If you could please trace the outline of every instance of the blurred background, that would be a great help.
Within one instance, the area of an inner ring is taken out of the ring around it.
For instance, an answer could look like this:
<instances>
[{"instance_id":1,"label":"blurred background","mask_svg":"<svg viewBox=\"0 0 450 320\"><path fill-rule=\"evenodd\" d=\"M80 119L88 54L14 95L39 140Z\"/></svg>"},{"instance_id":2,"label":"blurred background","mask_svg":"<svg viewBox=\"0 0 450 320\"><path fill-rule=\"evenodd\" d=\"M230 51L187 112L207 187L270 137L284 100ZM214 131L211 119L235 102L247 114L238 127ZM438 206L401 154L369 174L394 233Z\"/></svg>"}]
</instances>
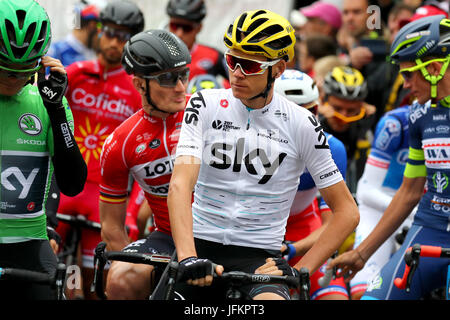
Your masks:
<instances>
[{"instance_id":1,"label":"blurred background","mask_svg":"<svg viewBox=\"0 0 450 320\"><path fill-rule=\"evenodd\" d=\"M198 42L209 45L221 50L226 49L222 41L222 37L224 32L228 26L238 15L247 10L268 9L287 17L293 8L298 5L298 1L290 0L283 0L279 1L269 0L206 0L207 11L207 15L203 22L203 28L198 37ZM47 11L52 22L53 41L64 38L70 31L76 22L74 11L74 5L80 0L37 0ZM131 0L139 6L144 13L146 22L145 29L158 28L163 26L167 23L168 19L166 12L166 7L168 0ZM314 1L301 1L304 6Z\"/></svg>"}]
</instances>

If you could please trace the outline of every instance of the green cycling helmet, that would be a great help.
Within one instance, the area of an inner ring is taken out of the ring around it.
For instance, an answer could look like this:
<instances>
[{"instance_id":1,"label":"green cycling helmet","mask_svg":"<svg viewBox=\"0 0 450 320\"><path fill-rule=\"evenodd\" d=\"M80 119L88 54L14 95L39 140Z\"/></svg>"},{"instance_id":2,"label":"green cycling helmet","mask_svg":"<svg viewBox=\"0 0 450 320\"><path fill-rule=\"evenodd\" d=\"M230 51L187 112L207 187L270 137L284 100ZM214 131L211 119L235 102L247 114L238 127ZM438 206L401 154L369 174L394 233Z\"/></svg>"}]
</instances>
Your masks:
<instances>
[{"instance_id":1,"label":"green cycling helmet","mask_svg":"<svg viewBox=\"0 0 450 320\"><path fill-rule=\"evenodd\" d=\"M45 55L49 48L51 41L51 27L49 18L43 7L34 0L0 0L0 59L6 63L23 64L30 64Z\"/></svg>"}]
</instances>

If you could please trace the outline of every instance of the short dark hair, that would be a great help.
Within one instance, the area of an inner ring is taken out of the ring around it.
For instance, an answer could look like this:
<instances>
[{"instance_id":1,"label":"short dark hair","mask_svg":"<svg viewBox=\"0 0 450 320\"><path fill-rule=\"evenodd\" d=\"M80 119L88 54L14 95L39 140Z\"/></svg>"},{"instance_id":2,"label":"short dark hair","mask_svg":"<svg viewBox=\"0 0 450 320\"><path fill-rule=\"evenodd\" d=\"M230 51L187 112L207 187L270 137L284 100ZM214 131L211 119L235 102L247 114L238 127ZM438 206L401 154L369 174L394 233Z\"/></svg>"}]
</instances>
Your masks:
<instances>
[{"instance_id":1,"label":"short dark hair","mask_svg":"<svg viewBox=\"0 0 450 320\"><path fill-rule=\"evenodd\" d=\"M323 35L312 35L305 38L304 41L308 51L308 55L313 57L315 59L319 59L326 56L333 55L337 55L337 45L333 38L329 36Z\"/></svg>"},{"instance_id":2,"label":"short dark hair","mask_svg":"<svg viewBox=\"0 0 450 320\"><path fill-rule=\"evenodd\" d=\"M394 5L389 12L388 16L394 17L395 18L401 11L405 10L411 12L413 15L415 12L415 8L411 6L401 2L399 2Z\"/></svg>"}]
</instances>

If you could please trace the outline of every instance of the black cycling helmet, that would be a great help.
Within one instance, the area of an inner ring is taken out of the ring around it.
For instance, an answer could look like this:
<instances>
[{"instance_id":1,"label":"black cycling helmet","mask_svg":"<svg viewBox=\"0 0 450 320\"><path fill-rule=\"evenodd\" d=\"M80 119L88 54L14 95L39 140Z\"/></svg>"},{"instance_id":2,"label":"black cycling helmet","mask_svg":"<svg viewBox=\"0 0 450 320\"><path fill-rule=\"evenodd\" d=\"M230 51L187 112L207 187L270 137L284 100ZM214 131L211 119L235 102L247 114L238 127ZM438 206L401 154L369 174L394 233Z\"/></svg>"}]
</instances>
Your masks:
<instances>
[{"instance_id":1,"label":"black cycling helmet","mask_svg":"<svg viewBox=\"0 0 450 320\"><path fill-rule=\"evenodd\" d=\"M125 44L122 59L122 65L127 73L142 77L145 79L146 86L145 91L146 98L149 104L153 106L156 110L163 112L151 99L150 94L149 78L145 77L155 73L159 73L173 69L187 66L191 61L191 56L189 50L182 40L172 33L166 30L160 30L155 29L142 32L135 35Z\"/></svg>"},{"instance_id":2,"label":"black cycling helmet","mask_svg":"<svg viewBox=\"0 0 450 320\"><path fill-rule=\"evenodd\" d=\"M132 2L127 1L123 0L114 0L108 4L100 13L99 19L102 24L109 22L111 23L130 28L134 35L144 30L144 17L142 11Z\"/></svg>"},{"instance_id":3,"label":"black cycling helmet","mask_svg":"<svg viewBox=\"0 0 450 320\"><path fill-rule=\"evenodd\" d=\"M169 0L166 10L167 14L171 17L175 17L185 19L191 21L197 22L198 23L202 21L206 14L206 7L203 0Z\"/></svg>"},{"instance_id":4,"label":"black cycling helmet","mask_svg":"<svg viewBox=\"0 0 450 320\"><path fill-rule=\"evenodd\" d=\"M165 30L158 30L154 29L139 33L134 36L125 44L122 59L122 63L127 73L137 75L147 75L164 71L179 67L185 66L191 62L191 56L189 50L182 40L172 33Z\"/></svg>"}]
</instances>

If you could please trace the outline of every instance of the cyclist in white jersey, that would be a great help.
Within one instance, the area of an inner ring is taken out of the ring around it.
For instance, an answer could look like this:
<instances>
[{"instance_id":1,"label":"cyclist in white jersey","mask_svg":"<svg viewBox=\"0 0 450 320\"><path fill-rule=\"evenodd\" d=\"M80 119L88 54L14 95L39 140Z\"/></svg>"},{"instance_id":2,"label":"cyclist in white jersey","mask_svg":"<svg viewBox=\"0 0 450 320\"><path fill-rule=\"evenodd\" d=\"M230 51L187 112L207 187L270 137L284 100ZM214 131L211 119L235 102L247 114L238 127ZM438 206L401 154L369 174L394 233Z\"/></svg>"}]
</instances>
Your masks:
<instances>
[{"instance_id":1,"label":"cyclist in white jersey","mask_svg":"<svg viewBox=\"0 0 450 320\"><path fill-rule=\"evenodd\" d=\"M293 28L285 18L267 10L243 12L229 27L224 36L225 45L229 48L226 57L232 89L212 89L195 93L191 98L186 109L168 196L169 215L179 263L179 277L193 286L179 284L176 289L187 299L217 299L223 291L216 285L200 290L196 286L211 286L214 261L217 265L215 271L220 275L224 269L253 272L268 260L272 265L266 272L299 276L299 268L306 267L311 274L325 262L355 228L359 219L358 209L337 167L332 159L327 141L319 123L313 114L274 92L272 84L286 69L286 62L293 58L295 39ZM332 220L311 249L293 269L285 260L279 257L289 211L299 183L299 177L306 167L309 171L322 195L334 213ZM280 285L242 286L243 293L253 299L289 299L288 287Z\"/></svg>"}]
</instances>

